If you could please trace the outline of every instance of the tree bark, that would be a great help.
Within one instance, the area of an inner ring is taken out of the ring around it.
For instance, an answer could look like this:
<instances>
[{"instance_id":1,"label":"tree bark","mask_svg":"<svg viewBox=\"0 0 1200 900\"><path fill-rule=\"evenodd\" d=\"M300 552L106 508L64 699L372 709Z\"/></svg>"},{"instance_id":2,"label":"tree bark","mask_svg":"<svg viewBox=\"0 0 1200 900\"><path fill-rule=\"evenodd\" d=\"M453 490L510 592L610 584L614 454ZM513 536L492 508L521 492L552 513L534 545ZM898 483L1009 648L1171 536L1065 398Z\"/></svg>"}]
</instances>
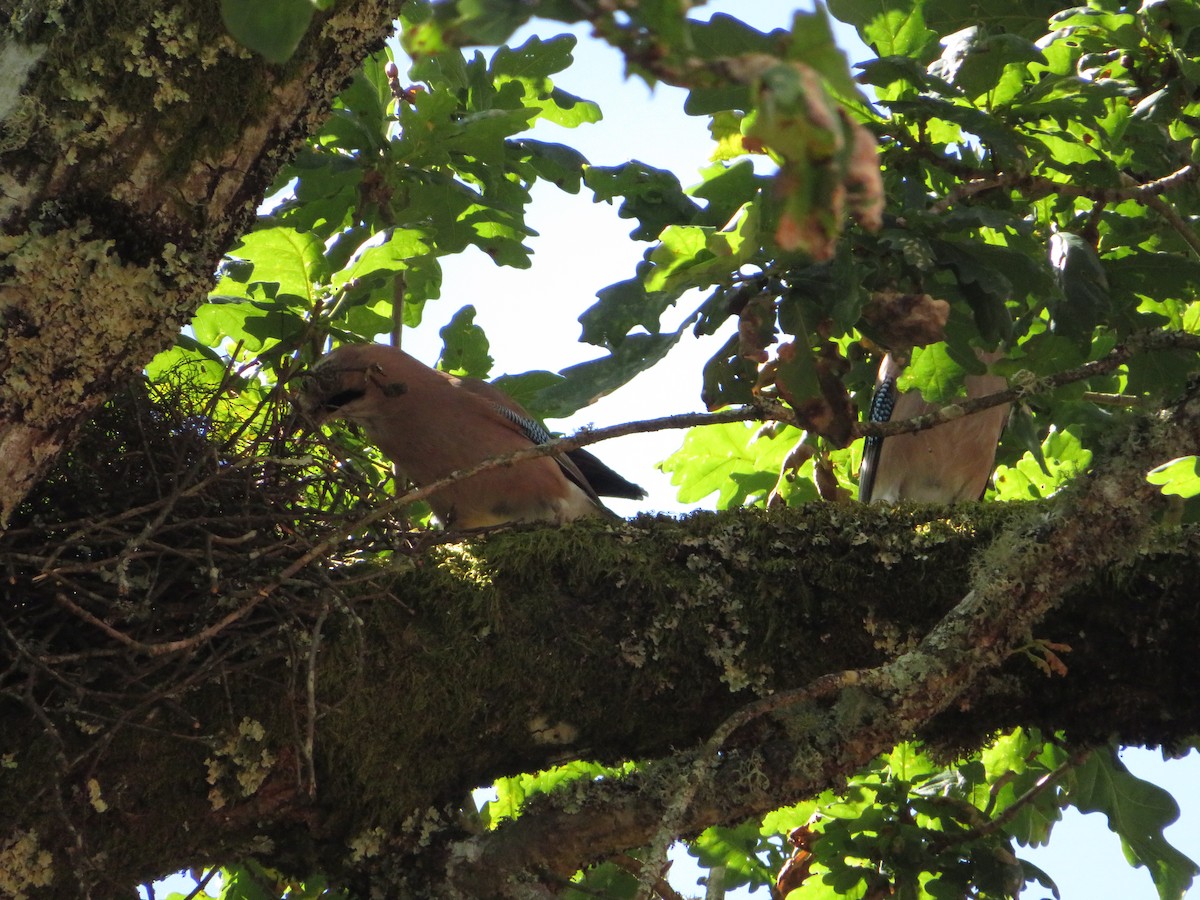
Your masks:
<instances>
[{"instance_id":1,"label":"tree bark","mask_svg":"<svg viewBox=\"0 0 1200 900\"><path fill-rule=\"evenodd\" d=\"M204 299L220 257L250 222L266 191L302 139L318 127L333 99L368 52L381 46L401 5L397 0L348 0L317 16L295 55L285 66L271 65L238 45L226 34L215 2L164 6L154 2L60 4L27 0L0 27L0 67L6 83L0 91L0 317L5 331L0 350L0 527L56 457L84 417L171 341Z\"/></svg>"}]
</instances>

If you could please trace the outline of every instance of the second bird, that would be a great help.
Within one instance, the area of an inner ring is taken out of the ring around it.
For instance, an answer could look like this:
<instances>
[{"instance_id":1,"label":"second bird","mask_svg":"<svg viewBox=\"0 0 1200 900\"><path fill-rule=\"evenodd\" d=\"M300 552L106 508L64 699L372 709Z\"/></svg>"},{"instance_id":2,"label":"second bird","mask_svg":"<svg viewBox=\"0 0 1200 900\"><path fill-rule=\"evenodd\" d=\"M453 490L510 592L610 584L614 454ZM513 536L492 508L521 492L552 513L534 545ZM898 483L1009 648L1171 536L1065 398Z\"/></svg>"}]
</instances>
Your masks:
<instances>
[{"instance_id":1,"label":"second bird","mask_svg":"<svg viewBox=\"0 0 1200 900\"><path fill-rule=\"evenodd\" d=\"M479 380L454 376L426 366L404 351L384 344L343 345L320 359L307 374L299 406L319 422L340 418L355 422L416 486L423 486L489 458L547 442L551 435L503 391ZM435 514L446 527L469 529L515 522L563 522L584 516L608 514L598 495L640 499L645 492L581 449L490 469L437 490L428 500Z\"/></svg>"},{"instance_id":2,"label":"second bird","mask_svg":"<svg viewBox=\"0 0 1200 900\"><path fill-rule=\"evenodd\" d=\"M994 469L997 446L1012 404L1003 404L923 430L884 438L867 438L860 473L860 501L865 502L900 502L948 503L981 500ZM932 412L940 408L926 402L918 390L897 393L896 382L905 367L889 353L881 364L871 410L871 422L907 419ZM1002 376L987 374L965 376L967 398L972 399L1003 390L1008 385ZM997 351L976 353L982 363L991 364L1002 355Z\"/></svg>"}]
</instances>

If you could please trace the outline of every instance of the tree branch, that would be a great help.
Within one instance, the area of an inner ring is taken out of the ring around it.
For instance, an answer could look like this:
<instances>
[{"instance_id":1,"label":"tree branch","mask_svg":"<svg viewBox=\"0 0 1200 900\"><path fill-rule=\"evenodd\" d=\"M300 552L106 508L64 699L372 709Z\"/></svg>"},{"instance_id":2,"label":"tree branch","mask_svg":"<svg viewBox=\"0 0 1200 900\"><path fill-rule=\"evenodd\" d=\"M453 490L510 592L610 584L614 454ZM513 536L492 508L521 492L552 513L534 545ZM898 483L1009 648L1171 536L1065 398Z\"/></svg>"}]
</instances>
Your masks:
<instances>
[{"instance_id":1,"label":"tree branch","mask_svg":"<svg viewBox=\"0 0 1200 900\"><path fill-rule=\"evenodd\" d=\"M1200 400L1194 395L1167 421L1128 434L1124 445L1066 491L1055 517L1014 523L985 555L964 598L913 647L874 669L822 678L776 702L768 698L735 713L702 747L683 755L683 760L649 767L616 784L600 783L586 791L586 816L564 808L506 824L494 834L470 838L451 855L458 860L485 861L485 868L463 862L451 877L457 886L486 876L501 896L518 896L504 891L505 878L517 869L531 866L529 851L536 845L541 866L553 871L578 864L581 846L600 857L605 847L636 846L651 842L664 826L672 833L690 833L712 823L759 812L816 792L829 778L854 771L949 708L987 671L997 668L1027 640L1031 630L1073 590L1088 582L1099 568L1121 564L1146 544L1162 496L1144 480L1144 456L1171 457L1200 447ZM730 741L751 719L769 714L778 724L766 733L788 733L785 749L730 747ZM797 764L797 760L825 760L819 773ZM550 827L563 859L543 842ZM748 778L765 784L761 792L744 791ZM740 787L737 800L730 796L730 784ZM836 699L822 699L827 691L837 689Z\"/></svg>"}]
</instances>

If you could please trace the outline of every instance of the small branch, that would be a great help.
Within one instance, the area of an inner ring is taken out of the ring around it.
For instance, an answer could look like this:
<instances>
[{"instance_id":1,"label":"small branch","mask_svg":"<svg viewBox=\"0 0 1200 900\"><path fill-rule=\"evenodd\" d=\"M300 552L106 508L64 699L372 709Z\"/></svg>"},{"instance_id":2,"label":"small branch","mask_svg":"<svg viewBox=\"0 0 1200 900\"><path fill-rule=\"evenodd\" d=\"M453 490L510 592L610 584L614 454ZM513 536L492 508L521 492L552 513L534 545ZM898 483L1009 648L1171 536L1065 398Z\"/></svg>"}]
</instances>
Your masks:
<instances>
[{"instance_id":1,"label":"small branch","mask_svg":"<svg viewBox=\"0 0 1200 900\"><path fill-rule=\"evenodd\" d=\"M1117 203L1127 200L1135 200L1159 211L1178 230L1182 227L1181 235L1200 253L1200 241L1192 233L1189 239L1190 227L1160 199L1162 194L1182 185L1200 179L1200 169L1190 164L1164 177L1141 184L1129 183L1122 187L1101 187L1063 183L1047 177L1013 173L972 178L957 186L929 208L929 213L943 214L956 203L992 189L1012 189L1031 200L1054 194L1090 199L1105 204ZM961 171L961 164L957 164L959 177L970 177L972 170ZM937 158L923 154L935 164L940 164Z\"/></svg>"},{"instance_id":2,"label":"small branch","mask_svg":"<svg viewBox=\"0 0 1200 900\"><path fill-rule=\"evenodd\" d=\"M1067 773L1082 764L1094 751L1089 748L1072 754L1068 760L1038 780L1032 787L1019 797L999 815L985 823L964 833L947 837L939 843L939 849L957 844L966 843L988 836L1005 826L1019 815L1022 809L1055 784Z\"/></svg>"},{"instance_id":3,"label":"small branch","mask_svg":"<svg viewBox=\"0 0 1200 900\"><path fill-rule=\"evenodd\" d=\"M1160 198L1156 197L1149 197L1144 201L1147 206L1160 214L1190 247L1200 257L1200 237L1178 213L1173 208Z\"/></svg>"},{"instance_id":4,"label":"small branch","mask_svg":"<svg viewBox=\"0 0 1200 900\"><path fill-rule=\"evenodd\" d=\"M1086 363L1076 368L1041 378L985 396L952 404L934 412L913 418L883 423L859 422L852 431L852 438L871 436L885 437L928 429L942 423L1031 396L1048 393L1062 386L1112 372L1139 352L1151 350L1182 349L1200 351L1200 336L1188 333L1161 331L1135 334L1100 359Z\"/></svg>"},{"instance_id":5,"label":"small branch","mask_svg":"<svg viewBox=\"0 0 1200 900\"><path fill-rule=\"evenodd\" d=\"M329 611L329 606L326 602L313 626L307 663L306 682L306 719L304 740L302 750L306 770L307 790L310 797L316 797L315 739L317 712L316 694L317 690L317 662L322 636L322 630Z\"/></svg>"},{"instance_id":6,"label":"small branch","mask_svg":"<svg viewBox=\"0 0 1200 900\"><path fill-rule=\"evenodd\" d=\"M202 879L198 881L195 888L187 894L184 900L195 900L199 897L216 874L218 870L216 867L212 867Z\"/></svg>"},{"instance_id":7,"label":"small branch","mask_svg":"<svg viewBox=\"0 0 1200 900\"><path fill-rule=\"evenodd\" d=\"M97 628L114 640L132 649L144 652L151 652L152 646L139 641L120 631L82 607L76 604L61 592L56 592L55 597L56 602L73 614Z\"/></svg>"}]
</instances>

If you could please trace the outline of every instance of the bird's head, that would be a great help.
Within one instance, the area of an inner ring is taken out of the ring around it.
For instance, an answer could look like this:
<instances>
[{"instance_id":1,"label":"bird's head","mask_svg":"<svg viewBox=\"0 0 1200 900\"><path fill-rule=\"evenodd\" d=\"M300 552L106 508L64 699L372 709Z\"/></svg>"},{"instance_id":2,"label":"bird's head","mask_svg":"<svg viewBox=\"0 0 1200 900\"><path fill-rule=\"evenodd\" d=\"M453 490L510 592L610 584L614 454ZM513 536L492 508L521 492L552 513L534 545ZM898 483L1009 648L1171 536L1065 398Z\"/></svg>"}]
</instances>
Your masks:
<instances>
[{"instance_id":1,"label":"bird's head","mask_svg":"<svg viewBox=\"0 0 1200 900\"><path fill-rule=\"evenodd\" d=\"M302 412L319 424L337 418L355 419L372 417L384 401L403 395L409 389L400 372L405 356L400 351L378 345L345 345L324 356L300 376L302 381L297 403Z\"/></svg>"}]
</instances>

